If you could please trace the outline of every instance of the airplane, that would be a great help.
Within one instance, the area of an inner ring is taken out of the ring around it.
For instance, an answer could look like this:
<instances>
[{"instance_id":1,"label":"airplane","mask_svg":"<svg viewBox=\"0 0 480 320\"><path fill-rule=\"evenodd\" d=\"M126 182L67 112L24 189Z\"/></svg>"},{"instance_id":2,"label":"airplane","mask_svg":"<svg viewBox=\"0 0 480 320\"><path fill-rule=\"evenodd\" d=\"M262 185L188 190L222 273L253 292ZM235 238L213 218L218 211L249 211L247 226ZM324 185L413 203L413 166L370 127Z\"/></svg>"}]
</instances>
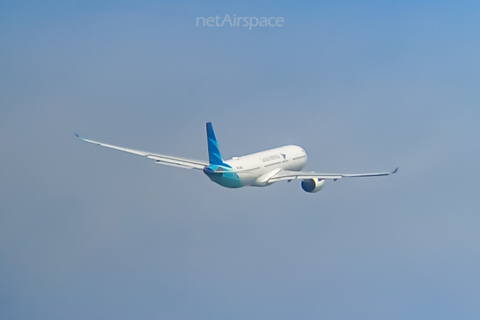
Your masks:
<instances>
[{"instance_id":1,"label":"airplane","mask_svg":"<svg viewBox=\"0 0 480 320\"><path fill-rule=\"evenodd\" d=\"M342 178L385 176L396 173L398 168L391 172L356 174L342 174L307 172L301 171L307 162L307 154L300 146L289 145L239 157L234 157L229 160L223 160L219 150L212 124L209 121L206 125L208 146L209 162L192 160L130 149L85 139L74 133L77 137L86 142L117 150L139 155L152 160L159 164L187 169L194 169L203 171L211 181L228 188L238 188L246 186L264 187L271 185L276 182L285 180L289 181L300 179L302 189L309 193L316 193L322 189L326 179L336 181Z\"/></svg>"}]
</instances>

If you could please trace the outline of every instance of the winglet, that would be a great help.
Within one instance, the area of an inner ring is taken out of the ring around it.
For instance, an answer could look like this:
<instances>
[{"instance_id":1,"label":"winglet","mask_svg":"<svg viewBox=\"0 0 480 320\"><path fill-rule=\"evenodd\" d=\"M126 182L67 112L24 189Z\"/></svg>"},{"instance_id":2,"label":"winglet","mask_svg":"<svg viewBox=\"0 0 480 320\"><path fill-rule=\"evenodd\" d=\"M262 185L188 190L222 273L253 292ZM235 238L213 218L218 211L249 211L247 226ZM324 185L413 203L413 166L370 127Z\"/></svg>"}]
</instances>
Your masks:
<instances>
[{"instance_id":1,"label":"winglet","mask_svg":"<svg viewBox=\"0 0 480 320\"><path fill-rule=\"evenodd\" d=\"M76 137L78 137L80 140L85 141L87 140L83 138L76 133L74 133Z\"/></svg>"},{"instance_id":2,"label":"winglet","mask_svg":"<svg viewBox=\"0 0 480 320\"><path fill-rule=\"evenodd\" d=\"M392 173L391 171L391 174L395 174L398 170L398 166Z\"/></svg>"}]
</instances>

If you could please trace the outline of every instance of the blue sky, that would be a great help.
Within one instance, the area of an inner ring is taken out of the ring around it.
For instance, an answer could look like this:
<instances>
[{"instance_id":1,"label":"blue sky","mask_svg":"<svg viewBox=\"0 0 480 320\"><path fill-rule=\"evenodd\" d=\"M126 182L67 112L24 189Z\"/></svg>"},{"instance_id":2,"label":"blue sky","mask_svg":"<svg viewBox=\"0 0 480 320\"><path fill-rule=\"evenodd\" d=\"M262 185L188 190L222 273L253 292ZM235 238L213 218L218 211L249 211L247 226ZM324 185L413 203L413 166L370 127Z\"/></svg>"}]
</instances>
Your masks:
<instances>
[{"instance_id":1,"label":"blue sky","mask_svg":"<svg viewBox=\"0 0 480 320\"><path fill-rule=\"evenodd\" d=\"M0 318L10 319L366 319L471 319L480 317L480 254L478 181L479 91L479 3L471 1L383 1L255 2L61 1L18 1L0 3ZM288 144L304 146L310 158L305 170L352 173L399 170L395 176L372 179L354 179L327 183L319 194L306 194L297 183L279 183L267 188L223 189L199 172L160 166L141 158L85 144L74 137L73 131L91 139L143 150L198 159L207 159L205 129L205 121L213 122L222 155L228 158ZM195 28L196 17L223 15L284 17L284 28Z\"/></svg>"}]
</instances>

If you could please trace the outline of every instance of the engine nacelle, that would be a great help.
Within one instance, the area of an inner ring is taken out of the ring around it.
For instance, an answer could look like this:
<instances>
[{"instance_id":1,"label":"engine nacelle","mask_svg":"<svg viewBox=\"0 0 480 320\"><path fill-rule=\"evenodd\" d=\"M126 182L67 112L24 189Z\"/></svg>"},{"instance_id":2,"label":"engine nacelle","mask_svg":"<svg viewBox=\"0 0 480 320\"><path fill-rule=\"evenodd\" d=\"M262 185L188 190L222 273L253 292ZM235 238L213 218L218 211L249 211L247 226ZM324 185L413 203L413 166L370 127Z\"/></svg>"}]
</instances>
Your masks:
<instances>
[{"instance_id":1,"label":"engine nacelle","mask_svg":"<svg viewBox=\"0 0 480 320\"><path fill-rule=\"evenodd\" d=\"M301 185L303 190L310 193L315 193L321 190L324 184L325 180L321 179L306 179L302 181Z\"/></svg>"}]
</instances>

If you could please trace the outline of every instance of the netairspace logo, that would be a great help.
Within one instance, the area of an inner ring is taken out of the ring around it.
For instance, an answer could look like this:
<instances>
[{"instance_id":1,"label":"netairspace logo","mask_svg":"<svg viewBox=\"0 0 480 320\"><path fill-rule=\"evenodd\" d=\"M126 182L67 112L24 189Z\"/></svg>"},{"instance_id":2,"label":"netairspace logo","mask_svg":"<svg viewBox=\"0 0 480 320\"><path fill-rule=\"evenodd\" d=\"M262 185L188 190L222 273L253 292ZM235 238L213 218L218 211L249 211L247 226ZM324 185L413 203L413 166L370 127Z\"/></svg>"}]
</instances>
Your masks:
<instances>
[{"instance_id":1,"label":"netairspace logo","mask_svg":"<svg viewBox=\"0 0 480 320\"><path fill-rule=\"evenodd\" d=\"M196 17L196 27L202 26L203 27L207 26L210 27L222 27L226 26L235 27L248 27L250 31L254 27L283 27L284 19L283 17L237 17L235 13L232 20L229 14L226 14L222 21L220 16L212 17Z\"/></svg>"}]
</instances>

